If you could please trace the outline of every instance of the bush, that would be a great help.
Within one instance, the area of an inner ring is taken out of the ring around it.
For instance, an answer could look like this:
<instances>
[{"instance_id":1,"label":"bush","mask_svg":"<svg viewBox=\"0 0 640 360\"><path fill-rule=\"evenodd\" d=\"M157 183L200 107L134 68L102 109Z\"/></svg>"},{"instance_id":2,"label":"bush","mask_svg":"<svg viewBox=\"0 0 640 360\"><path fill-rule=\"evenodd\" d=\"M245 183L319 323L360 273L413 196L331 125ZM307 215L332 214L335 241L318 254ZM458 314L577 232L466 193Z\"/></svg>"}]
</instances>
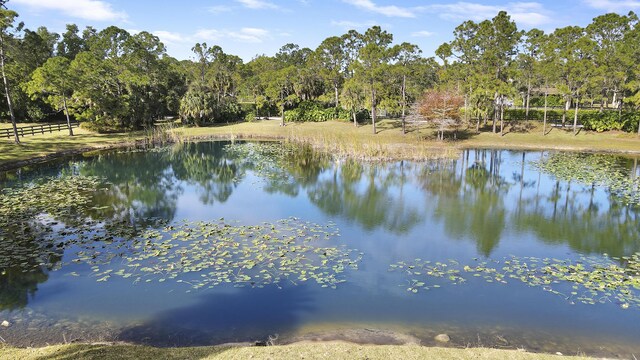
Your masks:
<instances>
[{"instance_id":1,"label":"bush","mask_svg":"<svg viewBox=\"0 0 640 360\"><path fill-rule=\"evenodd\" d=\"M291 122L295 121L300 122L321 122L338 119L343 120L350 120L350 114L348 111L341 108L338 109L334 108L325 108L321 103L312 101L304 101L299 104L297 108L285 111L285 121Z\"/></svg>"},{"instance_id":2,"label":"bush","mask_svg":"<svg viewBox=\"0 0 640 360\"><path fill-rule=\"evenodd\" d=\"M102 134L121 132L123 129L113 122L99 121L85 121L80 123L80 128L86 129L95 132Z\"/></svg>"},{"instance_id":3,"label":"bush","mask_svg":"<svg viewBox=\"0 0 640 360\"><path fill-rule=\"evenodd\" d=\"M256 113L253 111L248 111L250 112L246 112L245 119L246 122L254 122L256 119Z\"/></svg>"},{"instance_id":4,"label":"bush","mask_svg":"<svg viewBox=\"0 0 640 360\"><path fill-rule=\"evenodd\" d=\"M585 129L592 130L599 132L614 130L619 130L629 132L633 132L637 131L640 120L640 112L624 112L621 114L614 111L610 111L597 114L590 114L584 117L582 121Z\"/></svg>"},{"instance_id":5,"label":"bush","mask_svg":"<svg viewBox=\"0 0 640 360\"><path fill-rule=\"evenodd\" d=\"M215 123L237 121L244 118L244 113L241 108L236 99L231 97L225 97L219 100L210 92L204 91L197 89L187 91L181 100L180 109L180 115L184 123L193 124L199 126L211 123Z\"/></svg>"},{"instance_id":6,"label":"bush","mask_svg":"<svg viewBox=\"0 0 640 360\"><path fill-rule=\"evenodd\" d=\"M587 113L580 116L581 123L583 124L585 129L600 132L612 130L622 130L624 125L621 120L622 120L620 115L618 112L608 111L607 112L597 113Z\"/></svg>"},{"instance_id":7,"label":"bush","mask_svg":"<svg viewBox=\"0 0 640 360\"><path fill-rule=\"evenodd\" d=\"M527 118L525 109L509 109L505 111L505 120L535 120L544 121L544 110L536 110L530 109L528 118ZM562 119L563 110L559 110L547 109L547 121L551 122L554 121L558 121ZM574 111L570 109L567 113L567 119L573 118Z\"/></svg>"},{"instance_id":8,"label":"bush","mask_svg":"<svg viewBox=\"0 0 640 360\"><path fill-rule=\"evenodd\" d=\"M369 110L367 109L361 109L356 112L356 121L359 123L367 121L367 120L371 119L371 115Z\"/></svg>"},{"instance_id":9,"label":"bush","mask_svg":"<svg viewBox=\"0 0 640 360\"><path fill-rule=\"evenodd\" d=\"M618 111L579 110L578 117L579 123L583 125L585 130L590 130L599 132L616 130L630 132L637 131L640 120L640 112L623 112L621 115ZM510 109L505 111L505 120L512 121L527 120L535 120L542 121L544 118L544 110L530 110L528 118L526 116L526 111L522 109ZM555 122L561 120L563 111L554 109L547 112L547 122ZM567 112L567 124L572 125L575 112L576 110L572 109Z\"/></svg>"},{"instance_id":10,"label":"bush","mask_svg":"<svg viewBox=\"0 0 640 360\"><path fill-rule=\"evenodd\" d=\"M548 95L547 100L547 107L560 106L564 106L565 102L564 98L560 95ZM532 96L530 99L530 107L544 107L545 101L544 96Z\"/></svg>"},{"instance_id":11,"label":"bush","mask_svg":"<svg viewBox=\"0 0 640 360\"><path fill-rule=\"evenodd\" d=\"M637 112L629 112L623 113L624 124L623 129L624 131L629 132L638 132L638 129L640 125L640 112L635 111Z\"/></svg>"}]
</instances>

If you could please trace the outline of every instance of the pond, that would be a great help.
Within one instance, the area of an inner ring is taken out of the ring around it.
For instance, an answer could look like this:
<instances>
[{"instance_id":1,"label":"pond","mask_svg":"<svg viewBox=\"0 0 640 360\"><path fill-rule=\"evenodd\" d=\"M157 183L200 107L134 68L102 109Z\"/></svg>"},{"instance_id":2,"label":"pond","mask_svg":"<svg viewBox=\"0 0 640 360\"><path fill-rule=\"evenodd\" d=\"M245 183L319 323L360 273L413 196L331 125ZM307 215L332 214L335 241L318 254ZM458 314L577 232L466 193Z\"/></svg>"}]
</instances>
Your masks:
<instances>
[{"instance_id":1,"label":"pond","mask_svg":"<svg viewBox=\"0 0 640 360\"><path fill-rule=\"evenodd\" d=\"M599 155L491 150L465 150L458 159L411 162L369 163L332 159L306 148L277 143L197 142L143 151L113 151L77 156L3 174L0 219L0 321L9 321L9 327L0 327L0 341L22 346L75 341L117 340L161 346L208 345L235 342L317 340L345 339L358 342L435 344L434 335L448 333L452 346L486 346L631 358L640 352L640 185L637 159Z\"/></svg>"}]
</instances>

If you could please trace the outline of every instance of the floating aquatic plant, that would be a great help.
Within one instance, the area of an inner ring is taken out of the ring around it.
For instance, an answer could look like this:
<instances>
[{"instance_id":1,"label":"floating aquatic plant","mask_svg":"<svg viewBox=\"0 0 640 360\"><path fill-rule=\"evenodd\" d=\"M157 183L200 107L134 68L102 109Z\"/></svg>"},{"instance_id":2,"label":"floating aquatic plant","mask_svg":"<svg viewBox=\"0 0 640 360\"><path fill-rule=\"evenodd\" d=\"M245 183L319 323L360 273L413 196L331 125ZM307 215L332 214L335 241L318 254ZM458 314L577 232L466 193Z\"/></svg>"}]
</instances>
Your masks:
<instances>
[{"instance_id":1,"label":"floating aquatic plant","mask_svg":"<svg viewBox=\"0 0 640 360\"><path fill-rule=\"evenodd\" d=\"M247 225L226 221L190 222L168 225L161 220L145 221L147 229L134 229L126 222L110 219L102 221L88 217L87 213L101 210L93 205L93 196L103 183L99 178L77 176L46 179L37 183L1 190L0 199L0 264L27 272L43 266L51 270L70 264L89 264L92 274L100 283L113 277L130 278L135 282L163 282L170 280L188 284L194 289L230 283L239 286L247 285L261 287L270 284L298 283L313 281L321 286L334 288L344 280L343 273L349 269L356 269L361 256L345 246L329 246L339 234L335 224L320 225L292 218L270 223ZM63 256L70 260L65 263L60 262Z\"/></svg>"},{"instance_id":2,"label":"floating aquatic plant","mask_svg":"<svg viewBox=\"0 0 640 360\"><path fill-rule=\"evenodd\" d=\"M323 287L336 288L337 284L345 282L342 273L349 269L356 269L362 255L344 246L326 246L327 241L339 235L334 224L322 225L302 221L296 218L291 218L272 223L264 223L256 225L243 225L228 222L223 219L211 222L187 222L177 225L167 226L159 230L148 229L141 237L126 242L114 242L105 247L89 251L80 251L73 263L85 263L91 266L93 274L100 283L114 277L131 278L134 283L172 280L190 285L191 289L210 288L223 284L259 287L272 284L280 286L284 283L295 284L312 281Z\"/></svg>"},{"instance_id":3,"label":"floating aquatic plant","mask_svg":"<svg viewBox=\"0 0 640 360\"><path fill-rule=\"evenodd\" d=\"M558 153L550 155L542 160L530 162L532 165L539 170L552 175L560 180L569 181L577 181L587 185L602 186L607 188L614 194L622 199L626 204L640 205L640 177L633 177L629 176L629 171L616 160L617 158L610 155L592 154Z\"/></svg>"},{"instance_id":4,"label":"floating aquatic plant","mask_svg":"<svg viewBox=\"0 0 640 360\"><path fill-rule=\"evenodd\" d=\"M11 188L5 188L0 191L0 266L7 268L12 267L26 271L42 266L49 266L60 258L64 248L64 242L58 234L65 234L71 230L64 231L64 224L89 231L90 227L85 216L80 215L91 207L93 195L104 185L100 178L75 176L73 177L47 178L37 182Z\"/></svg>"},{"instance_id":5,"label":"floating aquatic plant","mask_svg":"<svg viewBox=\"0 0 640 360\"><path fill-rule=\"evenodd\" d=\"M440 262L432 262L419 259L409 262L399 262L390 266L389 271L401 271L407 275L407 290L413 293L439 287L444 283L461 284L473 277L483 278L486 282L505 284L512 280L521 282L534 287L539 287L548 292L561 296L572 303L579 302L587 304L614 302L626 309L632 306L640 307L640 254L635 254L627 257L615 258L604 257L600 259L583 257L576 261L546 258L524 257L519 258L514 256L498 261L477 262L471 265L462 265L456 261Z\"/></svg>"}]
</instances>

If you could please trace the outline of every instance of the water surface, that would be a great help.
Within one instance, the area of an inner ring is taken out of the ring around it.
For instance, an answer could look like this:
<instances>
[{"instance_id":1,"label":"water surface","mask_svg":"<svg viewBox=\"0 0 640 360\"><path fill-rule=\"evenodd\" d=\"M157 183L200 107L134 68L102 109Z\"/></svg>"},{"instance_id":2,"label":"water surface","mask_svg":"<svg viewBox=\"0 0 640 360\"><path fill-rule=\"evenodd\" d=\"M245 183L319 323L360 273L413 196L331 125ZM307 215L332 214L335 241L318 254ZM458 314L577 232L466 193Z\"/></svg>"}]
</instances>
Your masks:
<instances>
[{"instance_id":1,"label":"water surface","mask_svg":"<svg viewBox=\"0 0 640 360\"><path fill-rule=\"evenodd\" d=\"M265 340L278 334L279 343L304 338L345 338L354 329L363 329L361 341L396 342L399 338L387 334L402 333L430 345L435 334L447 332L455 345L483 345L628 357L640 353L640 307L623 308L614 300L589 306L513 280L505 284L488 283L481 277L456 285L435 279L441 287L415 293L407 290L409 278L397 271L390 271L390 265L422 259L438 262L457 261L462 264L501 262L512 257L552 258L579 262L582 257L597 259L630 256L640 251L639 206L628 204L605 187L559 180L535 168L530 162L546 158L547 153L488 150L467 150L457 159L426 162L398 162L378 164L333 160L306 150L286 153L286 161L269 159L269 152L256 157L244 151L230 151L228 142L187 143L154 151L110 152L88 157L75 157L5 174L4 186L11 187L49 177L96 176L105 180L105 189L93 195L91 211L73 216L116 225L135 238L146 230L189 221L223 221L245 225L275 223L284 218L337 228L340 236L327 237L321 245L341 247L362 255L357 270L347 269L339 275L346 281L325 289L313 281L238 288L229 284L194 290L187 284L174 281L133 282L131 278L114 277L98 283L89 264L72 262L79 249L71 243L61 247L50 263L24 273L19 261L0 267L0 319L10 319L12 327L0 330L0 335L8 342L23 345L65 341L61 336L83 340L123 340L163 346L216 344L228 342ZM638 176L637 160L616 157L614 161L632 177ZM37 252L38 235L22 245ZM11 242L11 235L3 228L2 241Z\"/></svg>"}]
</instances>

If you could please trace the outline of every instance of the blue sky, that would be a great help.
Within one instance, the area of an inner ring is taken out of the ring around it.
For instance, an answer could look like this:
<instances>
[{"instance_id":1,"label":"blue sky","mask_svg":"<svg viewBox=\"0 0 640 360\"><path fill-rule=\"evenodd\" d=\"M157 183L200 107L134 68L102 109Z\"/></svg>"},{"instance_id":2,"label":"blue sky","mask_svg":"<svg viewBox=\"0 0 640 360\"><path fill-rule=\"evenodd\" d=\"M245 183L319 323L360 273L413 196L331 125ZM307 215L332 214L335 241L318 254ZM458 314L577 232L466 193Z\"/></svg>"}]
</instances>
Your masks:
<instances>
[{"instance_id":1,"label":"blue sky","mask_svg":"<svg viewBox=\"0 0 640 360\"><path fill-rule=\"evenodd\" d=\"M398 43L406 41L419 45L425 56L433 56L435 50L441 43L451 40L453 29L463 21L469 19L477 21L493 17L499 10L506 10L522 29L538 28L548 31L568 25L587 25L593 17L609 12L627 13L632 10L640 13L640 0L549 0L497 1L475 0L457 1L437 0L433 1L417 0L394 1L388 0L189 0L166 1L159 0L10 0L8 6L20 14L19 21L23 21L28 28L34 29L43 25L56 32L63 32L67 23L74 23L83 28L88 24L100 29L110 25L115 25L133 32L143 30L156 34L165 44L170 55L180 59L192 58L191 47L197 42L220 45L227 53L238 55L247 61L259 54L274 55L283 44L294 43L314 49L328 36L340 35L353 28L362 32L372 25L379 25L394 35L394 41Z\"/></svg>"}]
</instances>

